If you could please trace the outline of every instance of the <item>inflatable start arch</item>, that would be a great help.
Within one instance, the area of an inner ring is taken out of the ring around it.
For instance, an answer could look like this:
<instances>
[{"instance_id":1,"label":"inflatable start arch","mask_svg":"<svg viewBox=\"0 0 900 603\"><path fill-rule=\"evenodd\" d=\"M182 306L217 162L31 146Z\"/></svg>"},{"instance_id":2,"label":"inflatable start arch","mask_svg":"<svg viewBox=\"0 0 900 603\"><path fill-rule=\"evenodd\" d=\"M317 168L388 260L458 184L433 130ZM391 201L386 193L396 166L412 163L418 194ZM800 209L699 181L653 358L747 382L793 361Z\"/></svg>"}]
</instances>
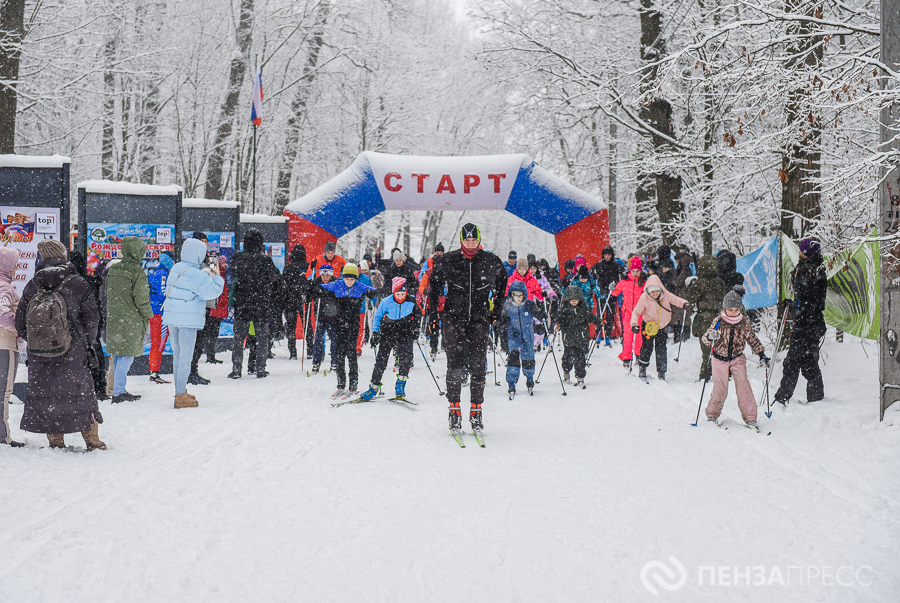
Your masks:
<instances>
[{"instance_id":1,"label":"inflatable start arch","mask_svg":"<svg viewBox=\"0 0 900 603\"><path fill-rule=\"evenodd\" d=\"M457 157L415 157L362 152L347 170L287 206L284 213L289 219L289 245L303 244L310 255L320 253L326 241L334 241L385 210L505 210L555 236L560 263L582 252L590 265L601 258L602 249L609 241L608 209L604 203L565 182L537 165L528 156L521 154ZM456 249L452 241L447 250Z\"/></svg>"}]
</instances>

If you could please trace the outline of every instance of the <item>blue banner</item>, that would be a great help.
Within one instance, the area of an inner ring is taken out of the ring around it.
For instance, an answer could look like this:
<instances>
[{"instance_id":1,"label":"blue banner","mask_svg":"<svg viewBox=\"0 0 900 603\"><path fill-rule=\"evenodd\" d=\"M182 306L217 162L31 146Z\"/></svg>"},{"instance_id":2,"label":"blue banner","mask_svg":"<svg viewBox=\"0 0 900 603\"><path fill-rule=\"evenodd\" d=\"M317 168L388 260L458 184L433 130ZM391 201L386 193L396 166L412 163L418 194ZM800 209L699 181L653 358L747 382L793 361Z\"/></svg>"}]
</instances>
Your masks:
<instances>
[{"instance_id":1,"label":"blue banner","mask_svg":"<svg viewBox=\"0 0 900 603\"><path fill-rule=\"evenodd\" d=\"M771 239L759 249L737 260L737 272L744 274L746 293L742 301L746 309L757 309L776 305L778 300L777 273L778 247L778 236Z\"/></svg>"}]
</instances>

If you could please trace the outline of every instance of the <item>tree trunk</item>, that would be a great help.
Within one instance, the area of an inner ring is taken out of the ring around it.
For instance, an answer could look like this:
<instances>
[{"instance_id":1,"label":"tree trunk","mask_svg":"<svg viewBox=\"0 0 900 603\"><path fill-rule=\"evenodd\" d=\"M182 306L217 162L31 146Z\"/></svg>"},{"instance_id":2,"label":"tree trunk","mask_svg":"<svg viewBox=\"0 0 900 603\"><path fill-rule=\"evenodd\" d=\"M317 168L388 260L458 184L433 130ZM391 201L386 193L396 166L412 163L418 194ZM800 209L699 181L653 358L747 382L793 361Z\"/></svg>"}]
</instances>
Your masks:
<instances>
[{"instance_id":1,"label":"tree trunk","mask_svg":"<svg viewBox=\"0 0 900 603\"><path fill-rule=\"evenodd\" d=\"M650 64L659 60L666 52L665 40L662 36L662 14L654 7L653 0L641 0L640 18L641 26L641 60L648 64L643 70L641 87L645 95L650 95L649 102L641 102L640 119L668 138L675 138L672 106L668 101L651 95L655 88L659 67ZM681 194L681 176L659 173L652 175L644 175L640 179L642 191L639 196L650 200L655 192L657 213L661 226L662 242L670 246L674 241L675 233L674 221L682 215L684 210ZM665 138L652 133L649 138L656 152L665 152L669 146Z\"/></svg>"},{"instance_id":2,"label":"tree trunk","mask_svg":"<svg viewBox=\"0 0 900 603\"><path fill-rule=\"evenodd\" d=\"M104 73L104 94L102 124L101 173L103 179L116 180L115 151L115 117L116 81L114 69L114 63L116 55L118 32L114 26L113 31L109 32L104 48L104 58L106 62Z\"/></svg>"},{"instance_id":3,"label":"tree trunk","mask_svg":"<svg viewBox=\"0 0 900 603\"><path fill-rule=\"evenodd\" d=\"M251 44L254 5L253 0L241 0L240 16L238 25L236 42L239 52L232 55L230 64L228 90L220 110L220 118L208 164L205 191L205 197L209 199L221 199L224 193L223 180L223 173L226 156L226 146L231 138L235 116L240 98L240 92L246 76Z\"/></svg>"},{"instance_id":4,"label":"tree trunk","mask_svg":"<svg viewBox=\"0 0 900 603\"><path fill-rule=\"evenodd\" d=\"M608 148L609 156L608 179L608 217L610 234L617 232L617 170L617 125L614 119L609 119L609 139ZM615 115L615 106L611 109Z\"/></svg>"},{"instance_id":5,"label":"tree trunk","mask_svg":"<svg viewBox=\"0 0 900 603\"><path fill-rule=\"evenodd\" d=\"M322 1L310 38L309 51L301 80L299 81L291 107L291 116L287 123L287 134L278 174L275 197L275 208L277 215L283 212L290 199L292 172L299 150L301 129L306 118L307 105L311 91L319 56L323 45L324 37L324 28L330 9L330 2Z\"/></svg>"},{"instance_id":6,"label":"tree trunk","mask_svg":"<svg viewBox=\"0 0 900 603\"><path fill-rule=\"evenodd\" d=\"M821 84L818 76L811 78L823 57L822 35L812 35L819 27L811 22L792 22L787 24L787 33L796 37L788 44L787 54L790 58L785 67L796 86L789 94L785 113L794 139L783 152L782 168L779 174L782 182L782 207L781 230L793 239L800 239L815 225L809 221L819 218L820 213L820 193L814 180L819 177L821 169L821 119L811 111L806 101L812 92L811 88ZM789 13L803 12L810 17L821 16L822 6L797 0L785 0L785 11ZM802 77L805 71L808 77Z\"/></svg>"},{"instance_id":7,"label":"tree trunk","mask_svg":"<svg viewBox=\"0 0 900 603\"><path fill-rule=\"evenodd\" d=\"M9 84L0 84L0 154L14 154L18 79L22 42L25 33L24 24L25 0L0 0L0 82L9 82Z\"/></svg>"}]
</instances>

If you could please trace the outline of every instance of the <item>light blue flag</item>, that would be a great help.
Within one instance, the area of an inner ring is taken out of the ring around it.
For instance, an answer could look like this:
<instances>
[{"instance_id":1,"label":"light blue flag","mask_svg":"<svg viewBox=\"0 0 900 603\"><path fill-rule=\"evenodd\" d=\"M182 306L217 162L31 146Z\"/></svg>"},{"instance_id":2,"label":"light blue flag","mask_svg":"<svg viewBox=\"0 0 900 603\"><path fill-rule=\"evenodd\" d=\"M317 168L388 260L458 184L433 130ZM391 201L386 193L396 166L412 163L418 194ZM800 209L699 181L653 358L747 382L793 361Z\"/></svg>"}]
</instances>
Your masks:
<instances>
[{"instance_id":1,"label":"light blue flag","mask_svg":"<svg viewBox=\"0 0 900 603\"><path fill-rule=\"evenodd\" d=\"M777 281L778 236L771 239L759 249L737 260L737 272L744 274L746 293L742 301L746 309L757 309L776 305L778 292Z\"/></svg>"}]
</instances>

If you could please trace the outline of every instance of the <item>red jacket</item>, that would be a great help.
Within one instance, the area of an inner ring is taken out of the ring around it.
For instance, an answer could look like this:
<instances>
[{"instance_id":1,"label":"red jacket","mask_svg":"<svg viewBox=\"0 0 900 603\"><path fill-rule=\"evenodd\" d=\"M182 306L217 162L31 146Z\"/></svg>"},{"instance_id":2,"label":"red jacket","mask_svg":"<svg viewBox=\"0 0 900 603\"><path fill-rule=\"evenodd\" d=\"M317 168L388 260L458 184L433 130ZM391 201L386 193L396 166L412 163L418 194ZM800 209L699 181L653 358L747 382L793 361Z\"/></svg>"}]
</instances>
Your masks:
<instances>
[{"instance_id":1,"label":"red jacket","mask_svg":"<svg viewBox=\"0 0 900 603\"><path fill-rule=\"evenodd\" d=\"M528 294L527 299L532 301L536 300L540 301L544 300L542 288L539 282L530 272L526 272L524 277L516 269L508 279L506 290L507 297L509 294L509 289L512 284L517 281L521 281L525 284Z\"/></svg>"},{"instance_id":2,"label":"red jacket","mask_svg":"<svg viewBox=\"0 0 900 603\"><path fill-rule=\"evenodd\" d=\"M226 281L222 293L217 300L217 304L216 308L210 309L210 315L216 318L227 319L229 310L229 288Z\"/></svg>"},{"instance_id":3,"label":"red jacket","mask_svg":"<svg viewBox=\"0 0 900 603\"><path fill-rule=\"evenodd\" d=\"M342 270L346 263L345 259L337 254L336 253L330 262L325 258L324 253L317 256L310 264L306 273L307 279L311 280L318 276L319 276L319 267L326 265L330 265L334 271L334 278L341 279Z\"/></svg>"},{"instance_id":4,"label":"red jacket","mask_svg":"<svg viewBox=\"0 0 900 603\"><path fill-rule=\"evenodd\" d=\"M644 291L644 284L641 283L642 275L637 278L633 278L632 274L629 272L626 278L621 280L610 294L615 297L622 294L623 298L621 309L626 321L630 320L631 313L640 297Z\"/></svg>"}]
</instances>

